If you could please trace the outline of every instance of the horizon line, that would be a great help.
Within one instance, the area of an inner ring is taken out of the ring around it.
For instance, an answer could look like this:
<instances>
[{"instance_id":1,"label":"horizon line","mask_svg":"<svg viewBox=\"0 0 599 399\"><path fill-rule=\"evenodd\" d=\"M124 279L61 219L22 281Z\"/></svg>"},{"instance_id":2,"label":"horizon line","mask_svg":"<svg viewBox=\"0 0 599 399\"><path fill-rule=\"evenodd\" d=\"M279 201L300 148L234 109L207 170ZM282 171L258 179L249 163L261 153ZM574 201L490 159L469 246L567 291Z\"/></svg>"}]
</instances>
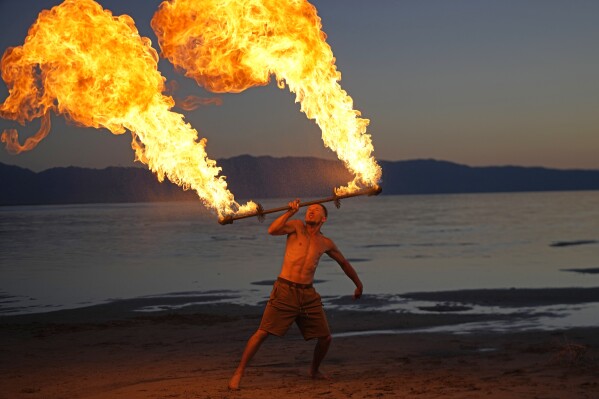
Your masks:
<instances>
[{"instance_id":1,"label":"horizon line","mask_svg":"<svg viewBox=\"0 0 599 399\"><path fill-rule=\"evenodd\" d=\"M411 159L390 160L382 159L378 159L377 162L393 163L412 162L434 162L451 164L471 168L507 168L542 169L564 171L595 171L599 172L599 167L595 168L571 167L555 167L539 165L528 166L513 164L501 164L479 165L474 166L469 164L449 160L433 158L409 158ZM137 162L131 166L115 165L108 165L99 167L74 165L62 166L52 166L37 171L28 167L0 161L0 165L6 165L30 171L34 173L39 173L54 169L77 168L81 169L100 170L111 168L136 168L148 170L147 165ZM228 157L217 158L216 161L225 161L237 158L245 157L258 158L287 159L310 159L343 163L338 159L331 159L315 156L283 156L261 155L254 155L246 153Z\"/></svg>"}]
</instances>

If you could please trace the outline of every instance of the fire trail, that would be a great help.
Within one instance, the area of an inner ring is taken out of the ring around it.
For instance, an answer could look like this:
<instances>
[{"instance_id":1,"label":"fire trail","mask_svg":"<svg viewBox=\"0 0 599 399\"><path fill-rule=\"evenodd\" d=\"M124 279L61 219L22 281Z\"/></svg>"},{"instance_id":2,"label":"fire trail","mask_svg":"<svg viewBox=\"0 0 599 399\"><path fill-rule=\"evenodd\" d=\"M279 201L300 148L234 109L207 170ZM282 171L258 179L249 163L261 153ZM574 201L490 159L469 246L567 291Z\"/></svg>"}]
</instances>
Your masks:
<instances>
[{"instance_id":1,"label":"fire trail","mask_svg":"<svg viewBox=\"0 0 599 399\"><path fill-rule=\"evenodd\" d=\"M294 93L302 111L321 128L324 145L334 151L354 177L347 185L336 189L332 200L376 186L381 180L382 171L373 154L374 148L366 127L370 124L353 105L353 100L339 84L341 77L315 7L306 0L169 0L162 2L151 23L158 38L160 53L152 47L150 39L140 36L133 19L127 15L116 16L93 0L64 0L61 4L40 13L21 46L8 48L0 60L1 76L7 86L9 95L0 105L0 118L13 120L23 125L41 118L41 129L21 145L17 129L6 129L0 136L8 151L16 154L31 150L50 133L50 113L64 116L67 120L81 126L106 129L115 134L131 133L131 144L136 160L148 166L160 181L167 179L187 190L194 190L202 202L224 221L251 213L262 214L251 201L243 205L237 203L217 162L207 156L207 140L185 120L185 115L172 111L175 100L165 93L165 78L158 69L159 56L163 56L207 90L217 93L237 93L254 86L268 85L273 77L282 89L285 85Z\"/></svg>"}]
</instances>

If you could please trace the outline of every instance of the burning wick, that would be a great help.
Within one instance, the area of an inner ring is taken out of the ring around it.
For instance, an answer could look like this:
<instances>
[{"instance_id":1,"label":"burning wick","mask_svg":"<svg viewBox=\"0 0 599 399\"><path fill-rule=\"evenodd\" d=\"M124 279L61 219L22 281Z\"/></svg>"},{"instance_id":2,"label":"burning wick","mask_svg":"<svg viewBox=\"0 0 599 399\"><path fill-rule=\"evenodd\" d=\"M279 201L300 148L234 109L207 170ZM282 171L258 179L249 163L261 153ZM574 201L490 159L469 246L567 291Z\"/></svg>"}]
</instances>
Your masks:
<instances>
[{"instance_id":1,"label":"burning wick","mask_svg":"<svg viewBox=\"0 0 599 399\"><path fill-rule=\"evenodd\" d=\"M334 202L336 207L340 209L340 200L342 199L364 195L372 196L373 195L379 195L382 191L382 187L376 185L376 186L349 193L338 195L334 193L333 196L315 200L300 203L298 207L302 207L328 202ZM262 206L258 202L256 211L248 213L236 215L228 215L223 217L219 217L218 221L220 225L232 224L234 220L242 219L257 216L261 223L264 219L264 215L284 211L291 209L289 206L286 206L264 210Z\"/></svg>"}]
</instances>

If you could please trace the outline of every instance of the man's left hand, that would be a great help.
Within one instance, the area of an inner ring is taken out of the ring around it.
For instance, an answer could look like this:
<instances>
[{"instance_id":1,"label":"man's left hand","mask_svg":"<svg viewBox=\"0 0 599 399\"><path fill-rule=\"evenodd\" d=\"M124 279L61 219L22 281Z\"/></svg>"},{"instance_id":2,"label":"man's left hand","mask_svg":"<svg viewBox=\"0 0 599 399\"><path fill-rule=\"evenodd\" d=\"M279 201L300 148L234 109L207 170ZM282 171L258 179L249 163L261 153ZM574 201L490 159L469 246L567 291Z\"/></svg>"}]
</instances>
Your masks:
<instances>
[{"instance_id":1,"label":"man's left hand","mask_svg":"<svg viewBox=\"0 0 599 399\"><path fill-rule=\"evenodd\" d=\"M362 296L363 288L361 287L357 287L354 292L354 296L353 297L354 299L358 299Z\"/></svg>"}]
</instances>

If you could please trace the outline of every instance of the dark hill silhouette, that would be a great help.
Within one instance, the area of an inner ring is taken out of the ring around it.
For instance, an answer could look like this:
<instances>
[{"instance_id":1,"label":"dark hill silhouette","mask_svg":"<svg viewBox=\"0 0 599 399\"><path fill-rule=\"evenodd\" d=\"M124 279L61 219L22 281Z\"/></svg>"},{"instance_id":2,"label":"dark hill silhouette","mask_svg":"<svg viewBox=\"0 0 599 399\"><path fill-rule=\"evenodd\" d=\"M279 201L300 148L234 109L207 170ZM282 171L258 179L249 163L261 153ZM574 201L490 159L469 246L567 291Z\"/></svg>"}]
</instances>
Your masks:
<instances>
[{"instance_id":1,"label":"dark hill silhouette","mask_svg":"<svg viewBox=\"0 0 599 399\"><path fill-rule=\"evenodd\" d=\"M411 161L387 162L382 163L384 174L383 190L389 194L420 194L465 193L513 192L542 191L599 190L599 170L564 170L539 167L499 166L483 167L472 167L444 161L428 160L413 160Z\"/></svg>"},{"instance_id":2,"label":"dark hill silhouette","mask_svg":"<svg viewBox=\"0 0 599 399\"><path fill-rule=\"evenodd\" d=\"M18 167L0 163L0 205L50 204L197 200L196 194L184 190L169 182L160 183L150 171L142 168L111 167L103 169L92 169L73 167L50 169L37 173ZM492 192L599 190L599 170L562 170L537 167L496 166L492 167L472 167L444 161L430 160L413 160L409 161L380 161L383 171L383 194L487 193ZM314 158L300 157L275 158L266 156L258 157L243 155L218 161L232 191L240 201L251 198L281 197L285 198L330 196L333 187L345 184L351 177L341 162Z\"/></svg>"}]
</instances>

